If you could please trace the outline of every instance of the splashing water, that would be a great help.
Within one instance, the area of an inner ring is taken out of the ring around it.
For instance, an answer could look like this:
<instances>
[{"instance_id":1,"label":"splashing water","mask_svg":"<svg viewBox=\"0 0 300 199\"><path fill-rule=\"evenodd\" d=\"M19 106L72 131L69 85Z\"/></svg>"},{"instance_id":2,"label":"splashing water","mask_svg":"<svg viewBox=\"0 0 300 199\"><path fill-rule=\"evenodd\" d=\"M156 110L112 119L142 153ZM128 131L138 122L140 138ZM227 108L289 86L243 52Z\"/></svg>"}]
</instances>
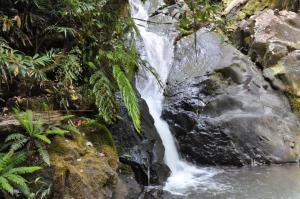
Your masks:
<instances>
[{"instance_id":1,"label":"splashing water","mask_svg":"<svg viewBox=\"0 0 300 199\"><path fill-rule=\"evenodd\" d=\"M174 138L171 133L168 124L161 118L162 110L162 105L164 97L163 92L154 75L147 71L140 70L136 80L137 89L140 93L142 98L147 102L150 112L155 122L155 126L162 140L165 150L165 162L170 168L172 173L166 183L164 189L174 194L179 194L181 195L186 194L187 190L195 189L201 185L206 184L211 177L217 173L216 171L202 168L198 168L180 159L176 146ZM155 69L159 76L162 83L165 84L167 80L169 72L171 68L173 59L173 39L169 38L167 35L159 34L147 30L147 21L149 17L144 4L139 0L130 0L131 9L131 13L139 30L143 45L143 47L137 49L145 56L143 58Z\"/></svg>"}]
</instances>

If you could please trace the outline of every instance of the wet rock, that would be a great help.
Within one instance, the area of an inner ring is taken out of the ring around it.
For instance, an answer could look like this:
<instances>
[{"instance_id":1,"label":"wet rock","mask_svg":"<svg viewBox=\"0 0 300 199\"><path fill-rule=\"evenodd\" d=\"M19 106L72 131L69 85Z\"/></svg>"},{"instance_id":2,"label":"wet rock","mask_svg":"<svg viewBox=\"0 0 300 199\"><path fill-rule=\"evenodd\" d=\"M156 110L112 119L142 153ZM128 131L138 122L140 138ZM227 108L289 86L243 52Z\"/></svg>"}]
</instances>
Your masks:
<instances>
[{"instance_id":1,"label":"wet rock","mask_svg":"<svg viewBox=\"0 0 300 199\"><path fill-rule=\"evenodd\" d=\"M237 31L240 39L240 46L247 48L252 59L262 67L264 71L264 75L272 84L272 86L283 91L287 91L299 96L300 79L298 74L300 59L299 53L300 47L300 15L289 11L280 11L266 10L250 18L247 22L241 23L239 30Z\"/></svg>"},{"instance_id":2,"label":"wet rock","mask_svg":"<svg viewBox=\"0 0 300 199\"><path fill-rule=\"evenodd\" d=\"M154 121L152 117L149 112L148 107L146 103L143 99L139 98L139 103L141 114L141 133L136 132L131 120L123 103L119 97L120 104L120 108L119 112L120 118L115 124L110 127L120 158L120 161L131 166L136 178L137 182L143 185L154 184L159 184L165 181L168 176L170 172L169 168L165 165L163 160L164 156L164 147L161 140L159 135L154 125Z\"/></svg>"},{"instance_id":3,"label":"wet rock","mask_svg":"<svg viewBox=\"0 0 300 199\"><path fill-rule=\"evenodd\" d=\"M177 139L179 148L185 158L197 164L206 164L235 165L240 166L248 164L261 164L295 162L298 158L300 146L300 125L298 119L292 112L287 99L280 93L274 90L264 79L261 72L251 61L232 46L222 42L216 34L203 30L197 32L196 49L194 35L183 38L176 44L174 63L168 79L168 85L166 89L163 116L169 124L173 133Z\"/></svg>"},{"instance_id":4,"label":"wet rock","mask_svg":"<svg viewBox=\"0 0 300 199\"><path fill-rule=\"evenodd\" d=\"M73 139L69 139L61 137L56 137L53 142L49 150L52 167L44 170L38 176L42 176L52 184L52 191L51 198L62 199L68 198L85 199L105 199L112 198L113 191L118 179L118 176L115 170L109 163L109 157L99 157L95 148L86 146L87 139L83 136L78 136Z\"/></svg>"}]
</instances>

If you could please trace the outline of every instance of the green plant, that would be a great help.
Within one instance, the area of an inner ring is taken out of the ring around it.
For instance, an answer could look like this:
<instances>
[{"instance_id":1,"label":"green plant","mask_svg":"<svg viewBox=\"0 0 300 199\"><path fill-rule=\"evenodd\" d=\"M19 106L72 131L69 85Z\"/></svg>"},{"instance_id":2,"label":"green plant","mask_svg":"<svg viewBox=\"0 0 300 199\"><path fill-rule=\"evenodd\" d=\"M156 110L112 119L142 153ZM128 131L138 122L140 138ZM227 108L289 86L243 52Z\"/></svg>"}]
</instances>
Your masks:
<instances>
[{"instance_id":1,"label":"green plant","mask_svg":"<svg viewBox=\"0 0 300 199\"><path fill-rule=\"evenodd\" d=\"M22 175L26 174L30 174L36 171L41 169L41 167L33 166L28 167L20 166L26 159L26 155L23 153L14 154L14 156L11 152L6 154L0 154L0 190L4 192L8 192L9 194L14 195L14 189L18 189L20 191L25 195L29 197L30 195L30 190L28 186L28 182Z\"/></svg>"},{"instance_id":2,"label":"green plant","mask_svg":"<svg viewBox=\"0 0 300 199\"><path fill-rule=\"evenodd\" d=\"M125 105L132 119L135 128L139 133L140 131L140 114L138 102L135 92L131 84L127 78L126 76L118 65L114 65L113 68L113 75L118 85L120 92L121 90L121 95Z\"/></svg>"},{"instance_id":3,"label":"green plant","mask_svg":"<svg viewBox=\"0 0 300 199\"><path fill-rule=\"evenodd\" d=\"M35 186L39 187L39 189L33 194L32 195L32 199L45 199L50 195L52 186L52 183L49 184L42 179L43 178L40 177L36 178L34 182Z\"/></svg>"},{"instance_id":4,"label":"green plant","mask_svg":"<svg viewBox=\"0 0 300 199\"><path fill-rule=\"evenodd\" d=\"M5 140L6 143L10 145L10 151L13 152L18 150L26 146L27 149L31 149L35 147L43 161L49 165L50 165L50 161L48 152L46 148L46 144L51 144L51 140L50 140L49 136L54 135L58 135L62 136L70 132L57 127L51 127L45 128L42 120L40 119L35 120L33 113L30 109L24 112L21 112L15 109L15 116L25 131L24 133L14 133L9 135Z\"/></svg>"},{"instance_id":5,"label":"green plant","mask_svg":"<svg viewBox=\"0 0 300 199\"><path fill-rule=\"evenodd\" d=\"M0 70L0 81L3 81L7 83L13 79L13 77L18 77L22 79L26 78L37 80L40 82L46 79L45 67L54 63L54 58L56 54L52 51L47 52L42 54L36 54L33 56L28 56L19 51L6 46L0 47L0 65L2 66Z\"/></svg>"},{"instance_id":6,"label":"green plant","mask_svg":"<svg viewBox=\"0 0 300 199\"><path fill-rule=\"evenodd\" d=\"M198 29L203 26L207 26L209 25L212 30L222 31L223 32L226 30L225 25L225 21L220 17L221 15L222 7L218 4L214 3L209 0L188 0L184 2L186 2L190 10L188 11L182 11L182 14L179 23L178 29L184 34L189 34L194 32Z\"/></svg>"},{"instance_id":7,"label":"green plant","mask_svg":"<svg viewBox=\"0 0 300 199\"><path fill-rule=\"evenodd\" d=\"M95 96L95 102L98 108L99 114L103 120L109 124L113 123L115 121L117 112L117 105L114 94L114 89L110 80L106 77L104 73L100 71L97 72L91 76L90 82L93 87L92 91Z\"/></svg>"},{"instance_id":8,"label":"green plant","mask_svg":"<svg viewBox=\"0 0 300 199\"><path fill-rule=\"evenodd\" d=\"M74 48L60 59L57 63L56 65L57 69L57 79L61 81L65 85L71 85L78 80L82 72L83 68L81 64L81 59L80 61L81 54L81 50L80 52L79 48Z\"/></svg>"}]
</instances>

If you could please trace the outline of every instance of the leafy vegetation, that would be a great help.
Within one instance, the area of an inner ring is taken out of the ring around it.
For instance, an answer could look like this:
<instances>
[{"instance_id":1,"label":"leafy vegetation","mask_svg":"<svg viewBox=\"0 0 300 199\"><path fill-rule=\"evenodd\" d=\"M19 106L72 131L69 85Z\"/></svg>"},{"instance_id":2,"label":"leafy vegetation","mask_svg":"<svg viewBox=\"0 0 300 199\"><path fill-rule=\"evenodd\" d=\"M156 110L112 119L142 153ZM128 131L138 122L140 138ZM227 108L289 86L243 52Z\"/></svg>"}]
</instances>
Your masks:
<instances>
[{"instance_id":1,"label":"leafy vegetation","mask_svg":"<svg viewBox=\"0 0 300 199\"><path fill-rule=\"evenodd\" d=\"M41 99L32 102L43 103L43 111L59 110L64 112L88 113L90 118L97 118L98 125L107 126L113 124L118 118L119 103L115 96L120 93L136 131L140 133L140 114L137 97L132 82L137 64L137 56L134 42L124 43L125 35L133 36L133 31L137 30L132 20L128 15L128 9L125 3L119 0L109 3L103 0L85 0L81 1L73 0L0 0L0 111L11 113L15 105L21 109L14 110L14 114L22 129L14 131L0 139L2 143L1 151L12 155L2 157L15 159L16 154L28 154L23 159L27 166L36 161L38 156L45 164L50 165L50 159L47 149L52 142L53 136L62 136L70 132L77 131L73 125L61 126L45 124L41 117L47 113L37 113L35 107L41 107L41 105L34 106L29 102L31 98ZM14 195L14 189L22 192L25 196L29 197L28 181L23 178L17 185L15 181L9 181L9 185L3 180L0 189ZM46 197L52 187L47 184L41 184L42 180L38 180L42 188L35 193L35 197Z\"/></svg>"},{"instance_id":2,"label":"leafy vegetation","mask_svg":"<svg viewBox=\"0 0 300 199\"><path fill-rule=\"evenodd\" d=\"M70 132L57 127L48 127L46 130L44 127L44 123L40 118L35 121L33 113L30 109L25 112L21 112L15 109L15 114L17 119L26 132L24 133L12 133L5 139L5 143L8 143L10 146L10 152L16 151L22 148L26 145L26 148L30 150L34 147L36 148L40 156L44 162L50 165L49 155L46 149L46 144L51 144L51 140L50 140L49 136L54 135L58 135L62 136Z\"/></svg>"},{"instance_id":3,"label":"leafy vegetation","mask_svg":"<svg viewBox=\"0 0 300 199\"><path fill-rule=\"evenodd\" d=\"M14 189L18 189L20 191L25 195L29 197L31 194L30 190L28 186L28 181L22 176L25 174L30 174L36 171L41 169L41 167L33 166L28 167L24 166L20 166L26 159L26 154L22 153L12 154L13 153L8 153L6 154L0 154L0 189L2 192L6 192L12 195L15 195Z\"/></svg>"},{"instance_id":4,"label":"leafy vegetation","mask_svg":"<svg viewBox=\"0 0 300 199\"><path fill-rule=\"evenodd\" d=\"M213 30L221 32L225 32L226 30L225 25L225 20L221 18L222 6L223 5L219 3L215 3L209 0L187 0L185 1L188 6L190 10L186 11L182 11L182 14L180 19L178 28L182 33L183 34L190 34L194 32L200 28L201 27L207 27L212 29Z\"/></svg>"}]
</instances>

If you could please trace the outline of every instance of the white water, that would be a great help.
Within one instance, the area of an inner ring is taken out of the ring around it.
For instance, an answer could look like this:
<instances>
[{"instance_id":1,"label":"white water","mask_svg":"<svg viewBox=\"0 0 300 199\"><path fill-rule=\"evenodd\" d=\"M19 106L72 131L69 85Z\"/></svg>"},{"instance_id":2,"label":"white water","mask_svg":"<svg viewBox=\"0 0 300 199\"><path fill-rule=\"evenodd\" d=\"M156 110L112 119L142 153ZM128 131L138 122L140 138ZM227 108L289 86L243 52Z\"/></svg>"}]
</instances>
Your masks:
<instances>
[{"instance_id":1,"label":"white water","mask_svg":"<svg viewBox=\"0 0 300 199\"><path fill-rule=\"evenodd\" d=\"M206 184L205 182L217 173L216 172L197 168L180 159L176 146L174 138L170 131L167 123L161 118L162 110L162 105L164 97L163 92L154 76L148 71L141 70L137 78L137 88L140 93L142 98L147 102L150 112L155 122L155 126L162 140L165 150L165 162L170 168L172 173L167 182L164 189L173 193L174 194L185 194L187 190L196 189L201 184ZM163 84L167 82L168 75L172 65L173 55L173 40L167 36L161 35L147 30L147 26L148 14L144 4L139 0L130 0L132 18L139 19L134 21L138 27L143 44L143 48L141 50L145 60L156 70Z\"/></svg>"}]
</instances>

